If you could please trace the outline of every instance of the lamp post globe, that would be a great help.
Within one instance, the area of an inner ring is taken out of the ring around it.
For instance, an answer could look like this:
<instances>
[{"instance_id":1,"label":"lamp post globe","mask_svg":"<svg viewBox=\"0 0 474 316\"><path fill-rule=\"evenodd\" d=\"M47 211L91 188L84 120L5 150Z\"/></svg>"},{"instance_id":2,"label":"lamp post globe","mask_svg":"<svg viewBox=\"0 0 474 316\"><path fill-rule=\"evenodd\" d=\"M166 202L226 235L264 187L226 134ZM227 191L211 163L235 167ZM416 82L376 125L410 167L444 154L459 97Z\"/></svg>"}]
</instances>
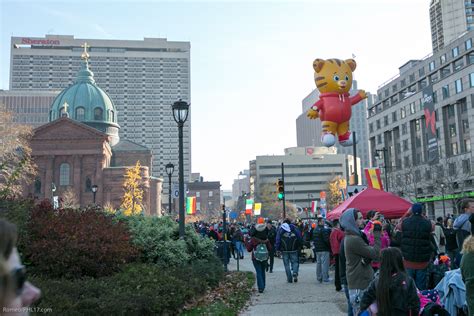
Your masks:
<instances>
[{"instance_id":1,"label":"lamp post globe","mask_svg":"<svg viewBox=\"0 0 474 316\"><path fill-rule=\"evenodd\" d=\"M94 184L91 188L91 189L93 193L93 204L97 203L96 202L96 194L98 190L98 186Z\"/></svg>"},{"instance_id":2,"label":"lamp post globe","mask_svg":"<svg viewBox=\"0 0 474 316\"><path fill-rule=\"evenodd\" d=\"M164 167L166 168L166 172L168 176L169 180L169 197L168 201L169 215L171 215L172 211L172 191L171 187L172 175L174 171L174 164L170 163L169 163Z\"/></svg>"},{"instance_id":3,"label":"lamp post globe","mask_svg":"<svg viewBox=\"0 0 474 316\"><path fill-rule=\"evenodd\" d=\"M179 137L179 201L179 235L181 239L184 239L185 230L184 229L185 216L184 207L184 176L183 137L183 130L184 124L188 118L189 110L189 104L184 101L180 100L173 103L172 107L173 115L174 119L178 125Z\"/></svg>"}]
</instances>

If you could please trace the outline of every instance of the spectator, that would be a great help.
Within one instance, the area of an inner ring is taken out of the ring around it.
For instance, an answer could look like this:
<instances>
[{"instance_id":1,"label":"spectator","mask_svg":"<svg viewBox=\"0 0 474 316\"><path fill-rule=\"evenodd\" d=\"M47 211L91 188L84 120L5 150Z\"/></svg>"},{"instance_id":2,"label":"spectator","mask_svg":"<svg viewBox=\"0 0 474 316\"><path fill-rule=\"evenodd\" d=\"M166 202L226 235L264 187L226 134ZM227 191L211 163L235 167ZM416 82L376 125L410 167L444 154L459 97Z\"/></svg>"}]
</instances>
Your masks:
<instances>
[{"instance_id":1,"label":"spectator","mask_svg":"<svg viewBox=\"0 0 474 316\"><path fill-rule=\"evenodd\" d=\"M348 306L348 310L347 315L349 316L353 316L353 312L352 305L350 301L349 292L346 274L346 260L345 256L344 239L343 239L340 246L339 253L339 266L341 283L344 289L344 291L346 298ZM344 230L342 226L341 229L344 233Z\"/></svg>"},{"instance_id":2,"label":"spectator","mask_svg":"<svg viewBox=\"0 0 474 316\"><path fill-rule=\"evenodd\" d=\"M404 260L404 264L409 276L413 278L419 290L425 290L427 286L427 268L429 264L436 247L435 246L432 234L433 226L430 221L422 216L422 203L415 203L412 206L402 218L400 224L399 223L402 236L401 241L401 249Z\"/></svg>"},{"instance_id":3,"label":"spectator","mask_svg":"<svg viewBox=\"0 0 474 316\"><path fill-rule=\"evenodd\" d=\"M236 255L240 258L238 259L244 259L244 250L243 246L244 236L240 226L237 226L237 227L233 236L233 239L235 243L235 246L237 253Z\"/></svg>"},{"instance_id":4,"label":"spectator","mask_svg":"<svg viewBox=\"0 0 474 316\"><path fill-rule=\"evenodd\" d=\"M25 267L22 265L16 248L17 234L16 226L4 220L0 219L0 304L3 313L10 314L5 310L10 308L14 310L13 315L28 315L26 308L39 299L41 291L26 280ZM22 309L22 313L17 311Z\"/></svg>"},{"instance_id":5,"label":"spectator","mask_svg":"<svg viewBox=\"0 0 474 316\"><path fill-rule=\"evenodd\" d=\"M324 227L324 218L318 217L317 227L314 229L312 239L314 246L316 254L316 271L317 281L322 282L328 283L331 281L329 277L330 251L331 250L330 239L331 229Z\"/></svg>"},{"instance_id":6,"label":"spectator","mask_svg":"<svg viewBox=\"0 0 474 316\"><path fill-rule=\"evenodd\" d=\"M284 223L280 227L277 233L275 246L277 250L281 252L286 274L288 283L298 282L299 265L298 250L303 242L301 234L297 228L293 225L289 219L285 219Z\"/></svg>"},{"instance_id":7,"label":"spectator","mask_svg":"<svg viewBox=\"0 0 474 316\"><path fill-rule=\"evenodd\" d=\"M212 240L217 241L219 240L219 237L213 225L211 225L209 229L208 237Z\"/></svg>"},{"instance_id":8,"label":"spectator","mask_svg":"<svg viewBox=\"0 0 474 316\"><path fill-rule=\"evenodd\" d=\"M336 291L341 291L342 289L340 275L339 260L339 256L340 246L344 238L344 233L340 228L339 220L335 219L333 222L333 228L330 235L330 240L331 250L334 257L335 263L335 285Z\"/></svg>"},{"instance_id":9,"label":"spectator","mask_svg":"<svg viewBox=\"0 0 474 316\"><path fill-rule=\"evenodd\" d=\"M268 257L268 253L271 249L271 245L268 239L268 234L265 223L260 223L255 225L254 229L251 230L250 234L251 238L247 240L246 245L247 250L252 253L252 260L254 267L256 271L257 285L259 293L263 293L266 284L265 279L265 273ZM267 251L267 256L264 260L260 258L256 258L255 252L260 244L265 244Z\"/></svg>"},{"instance_id":10,"label":"spectator","mask_svg":"<svg viewBox=\"0 0 474 316\"><path fill-rule=\"evenodd\" d=\"M267 267L266 271L269 271L269 273L273 273L274 260L275 252L276 232L276 228L272 225L272 221L268 219L267 224L268 238L270 242L272 247L270 251L269 252L269 265L267 265Z\"/></svg>"},{"instance_id":11,"label":"spectator","mask_svg":"<svg viewBox=\"0 0 474 316\"><path fill-rule=\"evenodd\" d=\"M458 264L457 259L459 252L459 248L457 242L456 233L454 229L453 228L453 220L448 218L447 222L447 226L445 230L446 246L445 245L446 252L450 259L451 265L451 269L456 269L458 268Z\"/></svg>"},{"instance_id":12,"label":"spectator","mask_svg":"<svg viewBox=\"0 0 474 316\"><path fill-rule=\"evenodd\" d=\"M442 217L438 217L436 221L434 229L433 234L436 244L438 251L438 253L444 253L446 252L445 247L446 242L445 241L445 236L443 223L443 219Z\"/></svg>"},{"instance_id":13,"label":"spectator","mask_svg":"<svg viewBox=\"0 0 474 316\"><path fill-rule=\"evenodd\" d=\"M374 272L370 264L371 260L378 259L379 257L381 241L380 242L381 226L375 223L374 230L374 246L369 246L363 237L360 228L363 223L363 217L361 212L354 208L350 208L343 213L340 219L341 226L345 232L344 243L346 262L346 275L349 292L349 297L353 310L354 315L359 315L359 305L360 299L364 291L373 279Z\"/></svg>"},{"instance_id":14,"label":"spectator","mask_svg":"<svg viewBox=\"0 0 474 316\"><path fill-rule=\"evenodd\" d=\"M465 239L462 250L463 255L461 261L461 272L463 280L466 286L466 299L468 306L469 311L468 315L474 315L474 239L473 235L474 231L474 215L471 215L469 220L471 225L471 235Z\"/></svg>"},{"instance_id":15,"label":"spectator","mask_svg":"<svg viewBox=\"0 0 474 316\"><path fill-rule=\"evenodd\" d=\"M474 213L474 199L464 199L461 203L461 209L463 213L454 221L453 227L456 231L457 241L458 246L462 246L465 238L469 237L471 230L471 225L469 219L470 215Z\"/></svg>"},{"instance_id":16,"label":"spectator","mask_svg":"<svg viewBox=\"0 0 474 316\"><path fill-rule=\"evenodd\" d=\"M360 309L365 310L371 307L370 310L380 315L418 315L420 307L420 302L417 294L417 290L414 282L412 278L408 276L403 265L402 254L398 248L390 247L381 251L381 263L379 275L372 281L362 297L360 304ZM374 303L376 303L376 308L371 306Z\"/></svg>"},{"instance_id":17,"label":"spectator","mask_svg":"<svg viewBox=\"0 0 474 316\"><path fill-rule=\"evenodd\" d=\"M383 230L383 225L379 220L381 215L377 212L371 217L371 221L368 222L365 227L363 231L366 235L370 246L373 246L375 241L373 232L375 224L379 224L382 228L381 237L381 250L386 248L390 246L390 238L388 234L384 228ZM376 260L372 260L371 265L375 272L376 271L378 270L380 266L380 262Z\"/></svg>"}]
</instances>

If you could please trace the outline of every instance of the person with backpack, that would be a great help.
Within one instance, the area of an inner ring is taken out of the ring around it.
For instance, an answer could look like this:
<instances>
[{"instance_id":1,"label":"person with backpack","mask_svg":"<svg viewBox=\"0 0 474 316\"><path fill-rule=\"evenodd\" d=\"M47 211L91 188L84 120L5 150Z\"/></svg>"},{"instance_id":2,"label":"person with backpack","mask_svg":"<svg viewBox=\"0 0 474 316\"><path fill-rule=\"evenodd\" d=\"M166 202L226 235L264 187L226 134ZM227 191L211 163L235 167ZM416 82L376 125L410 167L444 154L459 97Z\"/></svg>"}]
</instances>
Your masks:
<instances>
[{"instance_id":1,"label":"person with backpack","mask_svg":"<svg viewBox=\"0 0 474 316\"><path fill-rule=\"evenodd\" d=\"M252 252L252 260L256 273L257 285L259 293L263 293L265 286L265 272L267 263L269 256L269 250L271 250L271 244L268 238L268 231L266 227L265 223L257 223L250 233L250 238L246 242L246 247L249 252Z\"/></svg>"},{"instance_id":2,"label":"person with backpack","mask_svg":"<svg viewBox=\"0 0 474 316\"><path fill-rule=\"evenodd\" d=\"M329 277L330 252L331 250L330 239L331 229L326 227L325 228L324 218L318 217L317 227L314 229L312 239L314 246L316 254L316 272L317 280L321 283L323 282L328 283L331 281Z\"/></svg>"},{"instance_id":3,"label":"person with backpack","mask_svg":"<svg viewBox=\"0 0 474 316\"><path fill-rule=\"evenodd\" d=\"M417 289L414 281L407 273L404 266L401 252L398 248L390 247L382 250L381 257L379 274L371 282L361 298L360 307L361 311L369 309L379 315L418 315L420 308L420 301L417 293Z\"/></svg>"},{"instance_id":4,"label":"person with backpack","mask_svg":"<svg viewBox=\"0 0 474 316\"><path fill-rule=\"evenodd\" d=\"M277 233L275 246L276 250L281 252L286 273L288 283L298 282L299 265L298 250L303 242L300 231L293 225L289 219L285 219L284 223L280 227Z\"/></svg>"},{"instance_id":5,"label":"person with backpack","mask_svg":"<svg viewBox=\"0 0 474 316\"><path fill-rule=\"evenodd\" d=\"M454 222L453 227L455 229L457 238L457 243L461 248L464 241L470 234L471 229L471 225L469 219L470 215L474 213L474 199L464 199L461 203L461 208L463 212Z\"/></svg>"}]
</instances>

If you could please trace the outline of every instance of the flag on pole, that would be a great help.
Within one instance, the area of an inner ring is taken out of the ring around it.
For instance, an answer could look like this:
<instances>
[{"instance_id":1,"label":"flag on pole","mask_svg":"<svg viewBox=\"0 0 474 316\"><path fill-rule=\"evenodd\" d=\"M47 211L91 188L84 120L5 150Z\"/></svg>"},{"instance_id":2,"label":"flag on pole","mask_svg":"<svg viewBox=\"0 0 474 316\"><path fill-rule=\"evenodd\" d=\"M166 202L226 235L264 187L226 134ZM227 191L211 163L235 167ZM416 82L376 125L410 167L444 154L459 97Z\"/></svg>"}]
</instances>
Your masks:
<instances>
[{"instance_id":1,"label":"flag on pole","mask_svg":"<svg viewBox=\"0 0 474 316\"><path fill-rule=\"evenodd\" d=\"M378 168L366 168L365 171L368 187L369 187L380 190L384 190L380 174L380 169Z\"/></svg>"},{"instance_id":2,"label":"flag on pole","mask_svg":"<svg viewBox=\"0 0 474 316\"><path fill-rule=\"evenodd\" d=\"M254 210L254 214L255 216L259 216L261 213L261 209L262 203L255 203Z\"/></svg>"},{"instance_id":3,"label":"flag on pole","mask_svg":"<svg viewBox=\"0 0 474 316\"><path fill-rule=\"evenodd\" d=\"M311 201L311 211L314 215L316 213L318 201Z\"/></svg>"},{"instance_id":4,"label":"flag on pole","mask_svg":"<svg viewBox=\"0 0 474 316\"><path fill-rule=\"evenodd\" d=\"M246 201L246 205L245 214L248 215L252 215L253 205L253 200L251 199L247 199Z\"/></svg>"},{"instance_id":5,"label":"flag on pole","mask_svg":"<svg viewBox=\"0 0 474 316\"><path fill-rule=\"evenodd\" d=\"M186 204L186 214L190 215L194 215L196 212L196 197L187 197Z\"/></svg>"}]
</instances>

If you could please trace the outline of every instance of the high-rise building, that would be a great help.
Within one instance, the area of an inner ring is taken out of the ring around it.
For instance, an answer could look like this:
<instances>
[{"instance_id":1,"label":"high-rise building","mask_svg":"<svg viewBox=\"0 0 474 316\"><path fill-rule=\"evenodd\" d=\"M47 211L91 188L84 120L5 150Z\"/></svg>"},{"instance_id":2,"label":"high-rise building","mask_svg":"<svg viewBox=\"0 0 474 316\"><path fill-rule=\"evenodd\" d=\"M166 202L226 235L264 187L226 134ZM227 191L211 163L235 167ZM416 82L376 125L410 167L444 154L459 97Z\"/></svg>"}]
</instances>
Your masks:
<instances>
[{"instance_id":1,"label":"high-rise building","mask_svg":"<svg viewBox=\"0 0 474 316\"><path fill-rule=\"evenodd\" d=\"M19 37L11 37L10 90L61 90L73 84L73 80L80 67L80 57L86 47L90 56L89 62L91 70L96 72L95 80L113 99L117 110L121 136L151 149L153 154L153 176L162 178L166 176L165 165L171 161L176 167L173 176L173 183L178 181L178 127L172 116L171 104L180 99L190 103L190 43L170 41L162 38L146 38L142 40L123 40L77 39L73 36L47 35L43 38ZM191 116L189 116L184 128L184 180L188 183L191 169ZM168 192L168 181L163 192Z\"/></svg>"},{"instance_id":2,"label":"high-rise building","mask_svg":"<svg viewBox=\"0 0 474 316\"><path fill-rule=\"evenodd\" d=\"M432 42L433 51L436 52L454 40L467 31L474 29L474 1L456 0L431 0L430 7L430 18Z\"/></svg>"},{"instance_id":3,"label":"high-rise building","mask_svg":"<svg viewBox=\"0 0 474 316\"><path fill-rule=\"evenodd\" d=\"M318 100L319 92L316 88L302 101L302 105L303 113L296 119L297 137L297 147L306 147L323 146L321 142L321 133L322 129L320 119L310 120L306 115L307 110ZM373 95L368 94L368 98L351 107L352 113L350 124L351 130L356 132L357 144L357 155L360 159L362 164L362 168L369 168L371 160L370 155L368 141L367 107L373 104ZM344 147L336 142L337 154L353 155L353 147ZM354 80L350 94L353 95L357 93L357 81ZM365 178L359 174L359 181L365 182Z\"/></svg>"},{"instance_id":4,"label":"high-rise building","mask_svg":"<svg viewBox=\"0 0 474 316\"><path fill-rule=\"evenodd\" d=\"M25 125L29 125L34 128L49 122L49 111L54 100L60 91L36 91L0 90L0 104L5 105L7 110L13 114L13 121L19 124Z\"/></svg>"},{"instance_id":5,"label":"high-rise building","mask_svg":"<svg viewBox=\"0 0 474 316\"><path fill-rule=\"evenodd\" d=\"M371 149L378 152L381 159L373 158L373 165L379 165L388 176L381 177L386 188L388 182L389 191L411 199L426 202L428 213L432 218L446 213L452 213L459 205L459 200L465 196L473 195L474 181L472 149L474 145L474 129L469 127L474 125L474 52L473 45L474 31L470 31L430 56L422 60L410 60L400 68L399 76L380 86L377 92L377 102L368 110L369 140Z\"/></svg>"}]
</instances>

